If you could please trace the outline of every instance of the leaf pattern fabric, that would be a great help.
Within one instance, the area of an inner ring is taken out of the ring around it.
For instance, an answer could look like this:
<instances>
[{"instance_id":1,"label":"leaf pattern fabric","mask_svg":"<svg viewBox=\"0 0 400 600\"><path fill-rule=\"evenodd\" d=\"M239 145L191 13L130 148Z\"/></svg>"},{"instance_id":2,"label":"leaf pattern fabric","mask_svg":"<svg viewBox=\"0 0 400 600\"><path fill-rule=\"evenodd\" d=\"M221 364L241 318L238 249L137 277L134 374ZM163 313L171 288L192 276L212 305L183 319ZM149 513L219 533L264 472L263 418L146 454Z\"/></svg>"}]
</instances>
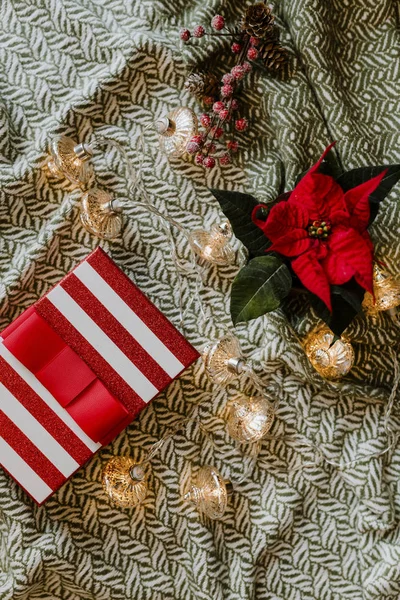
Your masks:
<instances>
[{"instance_id":1,"label":"leaf pattern fabric","mask_svg":"<svg viewBox=\"0 0 400 600\"><path fill-rule=\"evenodd\" d=\"M217 12L229 19L240 17L246 2L138 0L2 0L0 8L0 294L0 329L8 324L99 244L80 226L79 189L50 177L45 167L49 140L60 132L83 141L100 134L124 145L136 170L142 165L145 183L155 205L188 228L209 227L222 217L208 187L247 191L265 203L294 186L296 177L316 161L325 147L335 139L337 158L344 169L399 162L399 98L398 6L387 0L277 0L274 7L282 43L291 53L295 74L286 82L255 69L240 97L251 128L238 137L244 148L235 164L206 173L192 162L168 161L160 155L151 122L180 103L200 110L182 86L190 69L224 55L217 39L198 40L184 47L178 41L180 27L208 23ZM221 428L227 392L213 388L199 362L158 397L128 429L77 473L51 500L38 509L6 474L0 470L0 597L4 600L209 600L343 600L395 599L400 597L400 449L342 470L323 464L313 469L290 468L313 459L312 452L280 439L265 442L252 476L235 487L223 522L208 522L179 500L181 491L201 464L215 464L227 478L238 479L245 468L242 455ZM388 315L354 321L349 332L357 355L352 375L338 386L322 381L313 371L299 343L314 322L310 308L295 297L285 313L280 310L236 329L244 350L282 399L272 433L278 437L300 433L321 447L332 462L347 461L386 447L382 418L393 380L395 356L399 353L398 329ZM179 323L179 288L165 236L157 219L132 202L125 214L121 238L102 246L175 325ZM214 444L193 424L174 437L153 460L149 497L141 508L123 511L110 505L101 489L101 467L113 454L137 455L160 437L166 428L198 402L204 426L215 432ZM201 330L196 306L188 306L186 336L198 347L230 327L228 303L235 267L208 268L203 295L213 315ZM370 231L378 255L392 273L399 275L399 189L397 185L385 200ZM117 150L95 158L96 184L119 197L129 197L127 174ZM185 253L185 240L175 231L179 253ZM146 146L142 160L139 139L143 132ZM393 426L400 427L395 405Z\"/></svg>"}]
</instances>

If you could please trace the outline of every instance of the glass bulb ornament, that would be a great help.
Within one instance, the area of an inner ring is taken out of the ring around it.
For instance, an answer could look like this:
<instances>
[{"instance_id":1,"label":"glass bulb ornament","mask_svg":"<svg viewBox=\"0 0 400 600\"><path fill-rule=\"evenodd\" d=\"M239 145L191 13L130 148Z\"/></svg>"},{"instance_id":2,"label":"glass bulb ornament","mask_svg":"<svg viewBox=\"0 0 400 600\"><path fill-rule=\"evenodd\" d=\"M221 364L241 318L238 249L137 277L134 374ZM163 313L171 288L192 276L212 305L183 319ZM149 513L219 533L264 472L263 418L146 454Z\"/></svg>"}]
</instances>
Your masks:
<instances>
[{"instance_id":1,"label":"glass bulb ornament","mask_svg":"<svg viewBox=\"0 0 400 600\"><path fill-rule=\"evenodd\" d=\"M338 379L348 374L354 363L354 352L350 342L342 337L337 340L332 332L327 325L322 325L310 332L304 343L304 349L307 356L315 370L324 378L333 380Z\"/></svg>"},{"instance_id":2,"label":"glass bulb ornament","mask_svg":"<svg viewBox=\"0 0 400 600\"><path fill-rule=\"evenodd\" d=\"M231 334L227 334L219 340L210 342L205 347L202 353L202 357L205 370L210 379L216 383L223 385L229 384L241 374L245 371L246 365L245 360L242 355L240 345L238 339Z\"/></svg>"},{"instance_id":3,"label":"glass bulb ornament","mask_svg":"<svg viewBox=\"0 0 400 600\"><path fill-rule=\"evenodd\" d=\"M219 471L214 467L206 465L200 468L195 481L191 483L189 491L184 496L184 500L193 503L199 512L214 520L221 519L226 510L228 497L227 488L227 483L223 478Z\"/></svg>"},{"instance_id":4,"label":"glass bulb ornament","mask_svg":"<svg viewBox=\"0 0 400 600\"><path fill-rule=\"evenodd\" d=\"M88 183L93 173L92 165L89 162L93 155L92 147L88 144L81 143L77 144L72 138L65 136L58 136L51 141L50 146L50 156L48 160L47 165L52 175L60 179L65 178L71 182L80 186Z\"/></svg>"},{"instance_id":5,"label":"glass bulb ornament","mask_svg":"<svg viewBox=\"0 0 400 600\"><path fill-rule=\"evenodd\" d=\"M219 224L214 224L209 232L203 229L193 231L189 236L189 242L192 249L197 256L209 262L219 265L231 265L235 263L235 252L229 243L233 234L231 226L227 220Z\"/></svg>"},{"instance_id":6,"label":"glass bulb ornament","mask_svg":"<svg viewBox=\"0 0 400 600\"><path fill-rule=\"evenodd\" d=\"M198 133L198 121L196 115L191 109L184 107L178 107L160 119L156 121L155 126L157 132L159 136L159 141L162 152L169 157L180 157L185 153L187 145L191 138Z\"/></svg>"},{"instance_id":7,"label":"glass bulb ornament","mask_svg":"<svg viewBox=\"0 0 400 600\"><path fill-rule=\"evenodd\" d=\"M97 237L103 239L113 239L118 237L121 231L122 225L122 205L118 199L113 200L111 195L104 191L97 188L92 188L83 194L81 202L81 222L86 229Z\"/></svg>"},{"instance_id":8,"label":"glass bulb ornament","mask_svg":"<svg viewBox=\"0 0 400 600\"><path fill-rule=\"evenodd\" d=\"M375 263L373 269L373 285L375 298L368 292L365 293L363 303L363 307L366 313L372 315L382 311L387 311L391 312L400 305L400 280L398 280L388 273Z\"/></svg>"},{"instance_id":9,"label":"glass bulb ornament","mask_svg":"<svg viewBox=\"0 0 400 600\"><path fill-rule=\"evenodd\" d=\"M108 461L103 470L102 476L103 488L105 492L114 504L124 508L133 507L142 503L146 498L148 491L148 485L145 467L128 457L116 456Z\"/></svg>"},{"instance_id":10,"label":"glass bulb ornament","mask_svg":"<svg viewBox=\"0 0 400 600\"><path fill-rule=\"evenodd\" d=\"M227 420L227 431L232 438L241 443L251 443L256 442L263 438L270 430L275 417L275 410L269 401L265 398L260 396L248 397L241 395L231 400Z\"/></svg>"}]
</instances>

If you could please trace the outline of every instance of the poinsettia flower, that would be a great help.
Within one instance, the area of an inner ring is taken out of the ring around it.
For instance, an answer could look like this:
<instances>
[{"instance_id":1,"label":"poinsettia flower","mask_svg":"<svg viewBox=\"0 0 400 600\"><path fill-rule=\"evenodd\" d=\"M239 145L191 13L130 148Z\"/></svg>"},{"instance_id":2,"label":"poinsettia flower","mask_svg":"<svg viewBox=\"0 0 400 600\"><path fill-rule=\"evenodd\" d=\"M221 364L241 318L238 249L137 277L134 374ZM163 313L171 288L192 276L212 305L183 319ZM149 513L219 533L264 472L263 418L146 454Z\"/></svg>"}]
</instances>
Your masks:
<instances>
[{"instance_id":1,"label":"poinsettia flower","mask_svg":"<svg viewBox=\"0 0 400 600\"><path fill-rule=\"evenodd\" d=\"M270 210L266 222L257 218L258 211L263 205L256 206L252 214L252 220L261 229L272 244L267 251L275 251L290 259L293 270L306 288L318 297L332 310L330 285L342 285L354 277L358 284L373 295L373 245L367 230L370 217L369 196L376 190L387 171L383 172L360 185L349 190L345 193L336 181L330 176L318 172L318 168L334 144L330 144L319 160L306 174L288 196L286 200L279 202Z\"/></svg>"}]
</instances>

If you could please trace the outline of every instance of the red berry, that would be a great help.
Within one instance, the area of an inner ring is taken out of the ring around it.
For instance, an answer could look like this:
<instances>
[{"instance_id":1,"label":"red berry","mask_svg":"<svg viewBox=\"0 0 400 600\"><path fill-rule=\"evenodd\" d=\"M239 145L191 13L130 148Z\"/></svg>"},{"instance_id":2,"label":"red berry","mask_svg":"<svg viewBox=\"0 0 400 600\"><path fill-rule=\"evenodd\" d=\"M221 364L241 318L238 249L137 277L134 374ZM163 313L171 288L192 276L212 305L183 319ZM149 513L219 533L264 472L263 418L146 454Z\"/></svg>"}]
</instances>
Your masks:
<instances>
[{"instance_id":1,"label":"red berry","mask_svg":"<svg viewBox=\"0 0 400 600\"><path fill-rule=\"evenodd\" d=\"M230 73L226 73L222 78L223 85L224 84L231 85L234 81L234 76Z\"/></svg>"},{"instance_id":2,"label":"red berry","mask_svg":"<svg viewBox=\"0 0 400 600\"><path fill-rule=\"evenodd\" d=\"M208 96L204 96L203 99L204 104L208 106L211 106L214 102L214 97Z\"/></svg>"},{"instance_id":3,"label":"red berry","mask_svg":"<svg viewBox=\"0 0 400 600\"><path fill-rule=\"evenodd\" d=\"M201 125L206 128L208 128L209 127L211 123L211 119L209 115L207 114L202 114L200 118Z\"/></svg>"},{"instance_id":4,"label":"red berry","mask_svg":"<svg viewBox=\"0 0 400 600\"><path fill-rule=\"evenodd\" d=\"M195 156L195 163L198 165L202 165L203 163L204 158L202 154L200 153Z\"/></svg>"},{"instance_id":5,"label":"red berry","mask_svg":"<svg viewBox=\"0 0 400 600\"><path fill-rule=\"evenodd\" d=\"M228 140L226 144L228 149L234 153L237 152L238 148L238 142L233 140Z\"/></svg>"},{"instance_id":6,"label":"red berry","mask_svg":"<svg viewBox=\"0 0 400 600\"><path fill-rule=\"evenodd\" d=\"M231 97L234 91L232 86L230 85L223 85L221 89L221 93L222 97L227 98Z\"/></svg>"},{"instance_id":7,"label":"red berry","mask_svg":"<svg viewBox=\"0 0 400 600\"><path fill-rule=\"evenodd\" d=\"M215 160L213 157L209 156L206 156L203 161L203 165L207 168L213 168L215 165Z\"/></svg>"},{"instance_id":8,"label":"red berry","mask_svg":"<svg viewBox=\"0 0 400 600\"><path fill-rule=\"evenodd\" d=\"M233 67L231 71L232 76L237 80L240 80L244 78L246 74L246 72L242 65L238 65L234 67Z\"/></svg>"},{"instance_id":9,"label":"red berry","mask_svg":"<svg viewBox=\"0 0 400 600\"><path fill-rule=\"evenodd\" d=\"M212 20L211 22L211 26L216 30L219 31L223 29L225 25L225 21L223 16L219 15L215 15Z\"/></svg>"},{"instance_id":10,"label":"red berry","mask_svg":"<svg viewBox=\"0 0 400 600\"><path fill-rule=\"evenodd\" d=\"M239 108L239 104L238 100L234 99L232 99L230 104L230 108L235 111L236 110Z\"/></svg>"},{"instance_id":11,"label":"red berry","mask_svg":"<svg viewBox=\"0 0 400 600\"><path fill-rule=\"evenodd\" d=\"M247 58L250 60L256 60L258 57L258 51L256 48L252 47L248 50L247 54Z\"/></svg>"},{"instance_id":12,"label":"red berry","mask_svg":"<svg viewBox=\"0 0 400 600\"><path fill-rule=\"evenodd\" d=\"M242 46L238 43L236 42L232 44L231 49L234 54L239 54L242 48Z\"/></svg>"},{"instance_id":13,"label":"red berry","mask_svg":"<svg viewBox=\"0 0 400 600\"><path fill-rule=\"evenodd\" d=\"M180 39L186 42L187 41L190 39L191 35L190 31L187 29L182 29L180 32Z\"/></svg>"},{"instance_id":14,"label":"red berry","mask_svg":"<svg viewBox=\"0 0 400 600\"><path fill-rule=\"evenodd\" d=\"M225 166L231 163L231 158L229 154L228 153L224 153L219 159L220 164Z\"/></svg>"},{"instance_id":15,"label":"red berry","mask_svg":"<svg viewBox=\"0 0 400 600\"><path fill-rule=\"evenodd\" d=\"M220 127L213 127L211 130L211 134L215 139L219 139L223 134L224 132L222 128Z\"/></svg>"},{"instance_id":16,"label":"red berry","mask_svg":"<svg viewBox=\"0 0 400 600\"><path fill-rule=\"evenodd\" d=\"M231 120L230 119L230 113L228 109L222 109L219 114L219 118L223 121Z\"/></svg>"},{"instance_id":17,"label":"red berry","mask_svg":"<svg viewBox=\"0 0 400 600\"><path fill-rule=\"evenodd\" d=\"M213 143L208 143L205 147L206 150L208 154L214 154L216 151L216 145Z\"/></svg>"},{"instance_id":18,"label":"red berry","mask_svg":"<svg viewBox=\"0 0 400 600\"><path fill-rule=\"evenodd\" d=\"M200 149L200 145L193 141L189 141L186 147L186 151L190 154L193 155L197 153Z\"/></svg>"},{"instance_id":19,"label":"red berry","mask_svg":"<svg viewBox=\"0 0 400 600\"><path fill-rule=\"evenodd\" d=\"M213 104L213 111L218 114L219 112L225 108L225 104L221 101L218 101Z\"/></svg>"},{"instance_id":20,"label":"red berry","mask_svg":"<svg viewBox=\"0 0 400 600\"><path fill-rule=\"evenodd\" d=\"M205 34L205 30L203 26L199 25L195 27L193 31L193 36L197 38L200 38L204 36Z\"/></svg>"},{"instance_id":21,"label":"red berry","mask_svg":"<svg viewBox=\"0 0 400 600\"><path fill-rule=\"evenodd\" d=\"M243 64L243 68L245 69L246 73L250 73L248 72L252 71L252 65L246 61Z\"/></svg>"},{"instance_id":22,"label":"red berry","mask_svg":"<svg viewBox=\"0 0 400 600\"><path fill-rule=\"evenodd\" d=\"M197 144L201 147L203 145L204 141L203 135L199 134L193 136L192 137L190 141Z\"/></svg>"},{"instance_id":23,"label":"red berry","mask_svg":"<svg viewBox=\"0 0 400 600\"><path fill-rule=\"evenodd\" d=\"M250 37L250 42L251 46L255 46L254 47L258 46L260 41L259 38L253 37L254 36Z\"/></svg>"},{"instance_id":24,"label":"red berry","mask_svg":"<svg viewBox=\"0 0 400 600\"><path fill-rule=\"evenodd\" d=\"M246 118L240 118L242 119L237 119L235 123L235 127L237 131L244 131L246 130L248 126L248 122Z\"/></svg>"}]
</instances>

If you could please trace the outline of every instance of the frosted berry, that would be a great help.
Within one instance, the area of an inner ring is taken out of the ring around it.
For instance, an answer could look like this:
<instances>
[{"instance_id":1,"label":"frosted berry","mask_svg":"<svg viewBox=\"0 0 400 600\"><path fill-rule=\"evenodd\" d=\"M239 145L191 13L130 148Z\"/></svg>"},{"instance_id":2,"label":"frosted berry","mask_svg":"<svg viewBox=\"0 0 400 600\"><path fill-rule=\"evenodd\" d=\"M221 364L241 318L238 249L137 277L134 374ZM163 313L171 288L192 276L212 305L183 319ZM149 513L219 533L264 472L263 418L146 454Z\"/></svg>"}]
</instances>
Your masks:
<instances>
[{"instance_id":1,"label":"frosted berry","mask_svg":"<svg viewBox=\"0 0 400 600\"><path fill-rule=\"evenodd\" d=\"M211 130L212 137L216 138L214 139L219 139L223 134L224 132L222 128L220 127L213 127Z\"/></svg>"},{"instance_id":2,"label":"frosted berry","mask_svg":"<svg viewBox=\"0 0 400 600\"><path fill-rule=\"evenodd\" d=\"M231 49L234 54L239 54L242 48L242 46L238 43L236 42L232 44Z\"/></svg>"},{"instance_id":3,"label":"frosted berry","mask_svg":"<svg viewBox=\"0 0 400 600\"><path fill-rule=\"evenodd\" d=\"M200 134L199 134L192 136L192 137L190 141L195 143L199 145L200 148L203 145L204 141L204 139L202 135Z\"/></svg>"},{"instance_id":4,"label":"frosted berry","mask_svg":"<svg viewBox=\"0 0 400 600\"><path fill-rule=\"evenodd\" d=\"M200 118L201 125L205 128L207 128L209 127L211 123L211 119L209 115L207 114L202 114Z\"/></svg>"},{"instance_id":5,"label":"frosted berry","mask_svg":"<svg viewBox=\"0 0 400 600\"><path fill-rule=\"evenodd\" d=\"M255 47L258 46L260 41L259 38L253 37L254 36L250 37L250 45Z\"/></svg>"},{"instance_id":6,"label":"frosted berry","mask_svg":"<svg viewBox=\"0 0 400 600\"><path fill-rule=\"evenodd\" d=\"M215 165L215 160L213 157L209 156L206 156L203 161L203 165L207 168L213 168Z\"/></svg>"},{"instance_id":7,"label":"frosted berry","mask_svg":"<svg viewBox=\"0 0 400 600\"><path fill-rule=\"evenodd\" d=\"M244 131L246 130L248 126L248 122L246 118L240 118L242 119L237 119L235 122L235 127L237 131Z\"/></svg>"},{"instance_id":8,"label":"frosted berry","mask_svg":"<svg viewBox=\"0 0 400 600\"><path fill-rule=\"evenodd\" d=\"M246 74L246 72L242 65L237 65L233 67L231 71L232 76L237 80L240 80L244 78Z\"/></svg>"},{"instance_id":9,"label":"frosted berry","mask_svg":"<svg viewBox=\"0 0 400 600\"><path fill-rule=\"evenodd\" d=\"M238 148L238 142L233 140L229 140L226 145L229 150L234 153L237 152Z\"/></svg>"},{"instance_id":10,"label":"frosted berry","mask_svg":"<svg viewBox=\"0 0 400 600\"><path fill-rule=\"evenodd\" d=\"M199 25L195 27L193 31L193 36L197 38L200 38L204 36L205 34L205 30L203 26Z\"/></svg>"},{"instance_id":11,"label":"frosted berry","mask_svg":"<svg viewBox=\"0 0 400 600\"><path fill-rule=\"evenodd\" d=\"M230 112L228 109L224 109L219 112L219 117L222 121L226 121L230 120Z\"/></svg>"},{"instance_id":12,"label":"frosted berry","mask_svg":"<svg viewBox=\"0 0 400 600\"><path fill-rule=\"evenodd\" d=\"M203 99L204 104L207 106L211 106L214 102L214 97L210 96L204 96Z\"/></svg>"},{"instance_id":13,"label":"frosted berry","mask_svg":"<svg viewBox=\"0 0 400 600\"><path fill-rule=\"evenodd\" d=\"M230 104L230 108L235 111L236 110L239 108L239 104L238 100L234 99L232 99Z\"/></svg>"},{"instance_id":14,"label":"frosted berry","mask_svg":"<svg viewBox=\"0 0 400 600\"><path fill-rule=\"evenodd\" d=\"M225 25L225 21L223 16L221 15L215 15L212 20L211 22L211 26L216 30L219 31L223 29Z\"/></svg>"},{"instance_id":15,"label":"frosted berry","mask_svg":"<svg viewBox=\"0 0 400 600\"><path fill-rule=\"evenodd\" d=\"M213 104L213 109L214 113L218 114L219 112L225 108L225 104L222 101L218 101Z\"/></svg>"},{"instance_id":16,"label":"frosted berry","mask_svg":"<svg viewBox=\"0 0 400 600\"><path fill-rule=\"evenodd\" d=\"M221 93L222 97L227 98L231 97L234 91L232 86L230 85L223 85L221 89Z\"/></svg>"},{"instance_id":17,"label":"frosted berry","mask_svg":"<svg viewBox=\"0 0 400 600\"><path fill-rule=\"evenodd\" d=\"M195 163L198 165L202 165L203 163L204 158L202 154L200 153L195 156Z\"/></svg>"},{"instance_id":18,"label":"frosted berry","mask_svg":"<svg viewBox=\"0 0 400 600\"><path fill-rule=\"evenodd\" d=\"M222 78L223 85L224 84L231 85L234 81L234 76L230 73L226 73Z\"/></svg>"},{"instance_id":19,"label":"frosted berry","mask_svg":"<svg viewBox=\"0 0 400 600\"><path fill-rule=\"evenodd\" d=\"M182 29L180 32L180 39L186 42L187 41L190 39L191 35L190 31L187 29Z\"/></svg>"},{"instance_id":20,"label":"frosted berry","mask_svg":"<svg viewBox=\"0 0 400 600\"><path fill-rule=\"evenodd\" d=\"M247 58L250 60L255 60L258 58L258 54L259 54L257 49L253 47L250 47L247 53Z\"/></svg>"},{"instance_id":21,"label":"frosted berry","mask_svg":"<svg viewBox=\"0 0 400 600\"><path fill-rule=\"evenodd\" d=\"M199 144L193 141L189 141L186 147L186 151L190 154L193 155L197 153L200 149L200 148Z\"/></svg>"},{"instance_id":22,"label":"frosted berry","mask_svg":"<svg viewBox=\"0 0 400 600\"><path fill-rule=\"evenodd\" d=\"M229 154L228 153L224 153L219 159L220 164L225 166L231 163L231 158Z\"/></svg>"},{"instance_id":23,"label":"frosted berry","mask_svg":"<svg viewBox=\"0 0 400 600\"><path fill-rule=\"evenodd\" d=\"M252 66L249 62L245 61L243 64L243 68L245 69L246 73L250 73L248 72L252 71Z\"/></svg>"}]
</instances>

